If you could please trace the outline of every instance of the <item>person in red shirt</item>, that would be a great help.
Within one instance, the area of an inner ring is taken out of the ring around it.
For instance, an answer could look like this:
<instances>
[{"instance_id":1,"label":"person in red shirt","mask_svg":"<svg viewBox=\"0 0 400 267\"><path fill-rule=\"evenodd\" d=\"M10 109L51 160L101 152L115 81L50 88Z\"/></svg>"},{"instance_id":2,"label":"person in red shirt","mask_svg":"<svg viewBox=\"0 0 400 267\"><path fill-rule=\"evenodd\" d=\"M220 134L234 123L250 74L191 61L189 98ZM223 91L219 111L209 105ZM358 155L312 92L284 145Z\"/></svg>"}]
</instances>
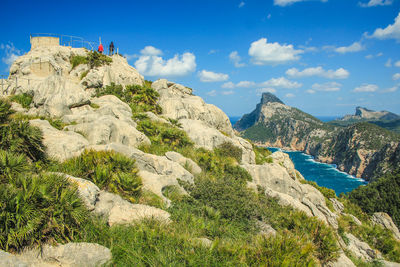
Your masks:
<instances>
[{"instance_id":1,"label":"person in red shirt","mask_svg":"<svg viewBox=\"0 0 400 267\"><path fill-rule=\"evenodd\" d=\"M100 44L98 48L98 52L102 54L104 50L103 46L100 42Z\"/></svg>"}]
</instances>

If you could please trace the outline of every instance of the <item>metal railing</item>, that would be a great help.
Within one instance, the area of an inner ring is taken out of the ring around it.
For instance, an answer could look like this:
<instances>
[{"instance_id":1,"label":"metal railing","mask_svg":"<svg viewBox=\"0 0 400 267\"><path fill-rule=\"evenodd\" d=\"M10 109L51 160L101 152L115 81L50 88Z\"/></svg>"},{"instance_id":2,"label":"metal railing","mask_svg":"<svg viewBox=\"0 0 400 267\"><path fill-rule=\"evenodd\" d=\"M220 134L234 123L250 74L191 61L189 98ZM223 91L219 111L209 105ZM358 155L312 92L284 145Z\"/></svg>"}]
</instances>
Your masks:
<instances>
[{"instance_id":1,"label":"metal railing","mask_svg":"<svg viewBox=\"0 0 400 267\"><path fill-rule=\"evenodd\" d=\"M47 33L33 33L29 35L31 38L34 37L56 37L60 39L60 45L64 46L68 46L76 48L82 48L80 47L86 48L89 50L95 50L96 46L96 42L86 41L83 37L68 35L59 34Z\"/></svg>"}]
</instances>

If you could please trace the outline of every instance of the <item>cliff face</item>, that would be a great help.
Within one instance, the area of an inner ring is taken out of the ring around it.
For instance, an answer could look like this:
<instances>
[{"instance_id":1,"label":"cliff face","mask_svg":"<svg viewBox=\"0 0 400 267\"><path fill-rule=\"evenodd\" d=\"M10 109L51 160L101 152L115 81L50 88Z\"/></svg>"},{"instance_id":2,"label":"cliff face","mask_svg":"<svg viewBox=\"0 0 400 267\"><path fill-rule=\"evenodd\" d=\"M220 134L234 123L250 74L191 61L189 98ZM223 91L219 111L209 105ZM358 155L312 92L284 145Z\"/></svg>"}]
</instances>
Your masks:
<instances>
[{"instance_id":1,"label":"cliff face","mask_svg":"<svg viewBox=\"0 0 400 267\"><path fill-rule=\"evenodd\" d=\"M324 123L306 113L295 108L284 105L281 101L263 103L263 99L253 112L244 116L234 127L242 132L243 137L270 146L302 151L312 155L319 161L337 164L339 169L359 177L370 180L396 168L399 161L399 146L400 136L394 133L369 123L359 123L344 127L339 127ZM358 108L360 115L369 112L373 112L362 108ZM257 118L254 122L248 118ZM385 113L381 116L389 115ZM240 127L244 125L248 127Z\"/></svg>"}]
</instances>

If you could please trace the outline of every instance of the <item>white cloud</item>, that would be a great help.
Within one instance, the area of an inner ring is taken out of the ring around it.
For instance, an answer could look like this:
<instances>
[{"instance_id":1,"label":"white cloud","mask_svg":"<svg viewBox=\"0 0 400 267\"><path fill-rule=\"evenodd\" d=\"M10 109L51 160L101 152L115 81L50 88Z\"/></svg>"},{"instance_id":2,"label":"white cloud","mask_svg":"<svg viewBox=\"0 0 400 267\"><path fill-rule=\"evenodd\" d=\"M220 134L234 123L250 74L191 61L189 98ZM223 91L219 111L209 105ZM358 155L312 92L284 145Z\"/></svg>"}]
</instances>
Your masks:
<instances>
[{"instance_id":1,"label":"white cloud","mask_svg":"<svg viewBox=\"0 0 400 267\"><path fill-rule=\"evenodd\" d=\"M400 61L397 61L394 65L394 66L399 67L400 67Z\"/></svg>"},{"instance_id":2,"label":"white cloud","mask_svg":"<svg viewBox=\"0 0 400 267\"><path fill-rule=\"evenodd\" d=\"M392 60L389 58L385 64L385 67L392 67Z\"/></svg>"},{"instance_id":3,"label":"white cloud","mask_svg":"<svg viewBox=\"0 0 400 267\"><path fill-rule=\"evenodd\" d=\"M291 93L287 93L285 96L285 97L290 98L296 97L295 96L295 95Z\"/></svg>"},{"instance_id":4,"label":"white cloud","mask_svg":"<svg viewBox=\"0 0 400 267\"><path fill-rule=\"evenodd\" d=\"M308 1L306 0L274 0L274 5L280 6L284 7L285 6L291 5L298 2ZM322 2L326 2L329 0L319 0Z\"/></svg>"},{"instance_id":5,"label":"white cloud","mask_svg":"<svg viewBox=\"0 0 400 267\"><path fill-rule=\"evenodd\" d=\"M234 64L234 66L238 68L241 67L245 66L245 64L243 63L241 63L241 58L238 53L237 51L234 51L230 53L229 57L230 61Z\"/></svg>"},{"instance_id":6,"label":"white cloud","mask_svg":"<svg viewBox=\"0 0 400 267\"><path fill-rule=\"evenodd\" d=\"M213 90L206 93L206 94L210 96L216 96L217 93L216 90Z\"/></svg>"},{"instance_id":7,"label":"white cloud","mask_svg":"<svg viewBox=\"0 0 400 267\"><path fill-rule=\"evenodd\" d=\"M396 92L398 90L399 86L397 86L399 85L395 86L391 88L389 88L380 92L384 93L389 93Z\"/></svg>"},{"instance_id":8,"label":"white cloud","mask_svg":"<svg viewBox=\"0 0 400 267\"><path fill-rule=\"evenodd\" d=\"M231 89L235 88L235 84L232 82L227 82L225 83L221 86L222 88Z\"/></svg>"},{"instance_id":9,"label":"white cloud","mask_svg":"<svg viewBox=\"0 0 400 267\"><path fill-rule=\"evenodd\" d=\"M355 92L374 92L378 90L380 88L377 85L373 84L362 84L361 86L357 87L352 91Z\"/></svg>"},{"instance_id":10,"label":"white cloud","mask_svg":"<svg viewBox=\"0 0 400 267\"><path fill-rule=\"evenodd\" d=\"M366 59L371 59L383 56L383 53L381 52L375 55L371 54L365 56Z\"/></svg>"},{"instance_id":11,"label":"white cloud","mask_svg":"<svg viewBox=\"0 0 400 267\"><path fill-rule=\"evenodd\" d=\"M268 65L268 64L272 65L285 63L290 61L294 61L300 59L299 53L300 55L305 51L301 50L297 50L293 48L293 45L281 45L277 42L273 43L268 43L266 38L262 38L252 43L249 49L248 53L252 58L252 62L257 65Z\"/></svg>"},{"instance_id":12,"label":"white cloud","mask_svg":"<svg viewBox=\"0 0 400 267\"><path fill-rule=\"evenodd\" d=\"M149 76L183 76L187 75L192 72L196 69L195 55L191 53L187 52L181 55L177 54L172 58L165 60L161 57L162 51L154 47L150 46L146 46L145 48L141 50L141 54L138 59L134 64L136 68L141 74Z\"/></svg>"},{"instance_id":13,"label":"white cloud","mask_svg":"<svg viewBox=\"0 0 400 267\"><path fill-rule=\"evenodd\" d=\"M234 91L232 90L228 90L230 91L222 91L222 95L230 95L234 94Z\"/></svg>"},{"instance_id":14,"label":"white cloud","mask_svg":"<svg viewBox=\"0 0 400 267\"><path fill-rule=\"evenodd\" d=\"M146 46L145 48L140 51L142 55L146 55L153 56L162 55L162 51L152 46Z\"/></svg>"},{"instance_id":15,"label":"white cloud","mask_svg":"<svg viewBox=\"0 0 400 267\"><path fill-rule=\"evenodd\" d=\"M267 92L272 93L276 93L276 89L272 88L270 88L266 87L268 88L263 88L257 89L258 94L259 93L263 93Z\"/></svg>"},{"instance_id":16,"label":"white cloud","mask_svg":"<svg viewBox=\"0 0 400 267\"><path fill-rule=\"evenodd\" d=\"M348 53L358 52L363 50L366 48L359 42L355 42L349 46L345 46L334 48L334 50L335 52L343 54Z\"/></svg>"},{"instance_id":17,"label":"white cloud","mask_svg":"<svg viewBox=\"0 0 400 267\"><path fill-rule=\"evenodd\" d=\"M246 3L242 1L243 2L239 2L241 3L237 6L240 8L242 8L245 4Z\"/></svg>"},{"instance_id":18,"label":"white cloud","mask_svg":"<svg viewBox=\"0 0 400 267\"><path fill-rule=\"evenodd\" d=\"M286 74L291 77L297 77L295 78L306 77L317 76L326 78L331 79L345 79L349 77L350 73L346 70L342 68L340 68L336 70L325 70L320 66L317 67L307 68L301 71L300 71L296 68L287 69Z\"/></svg>"},{"instance_id":19,"label":"white cloud","mask_svg":"<svg viewBox=\"0 0 400 267\"><path fill-rule=\"evenodd\" d=\"M288 88L298 88L302 86L302 84L295 81L291 81L283 77L279 77L281 78L273 78L269 80L262 83L261 85L267 87L271 87Z\"/></svg>"},{"instance_id":20,"label":"white cloud","mask_svg":"<svg viewBox=\"0 0 400 267\"><path fill-rule=\"evenodd\" d=\"M215 49L211 49L208 53L209 55L214 54L218 52L219 51Z\"/></svg>"},{"instance_id":21,"label":"white cloud","mask_svg":"<svg viewBox=\"0 0 400 267\"><path fill-rule=\"evenodd\" d=\"M317 91L310 89L306 90L306 92L310 94L313 94Z\"/></svg>"},{"instance_id":22,"label":"white cloud","mask_svg":"<svg viewBox=\"0 0 400 267\"><path fill-rule=\"evenodd\" d=\"M399 80L400 78L400 73L397 73L393 75L392 78L394 80Z\"/></svg>"},{"instance_id":23,"label":"white cloud","mask_svg":"<svg viewBox=\"0 0 400 267\"><path fill-rule=\"evenodd\" d=\"M222 73L216 73L211 71L203 70L198 72L198 75L200 79L200 81L205 82L218 82L225 81L229 79L229 75Z\"/></svg>"},{"instance_id":24,"label":"white cloud","mask_svg":"<svg viewBox=\"0 0 400 267\"><path fill-rule=\"evenodd\" d=\"M241 81L235 85L237 86L235 87L242 87L247 88L252 87L256 85L256 83L252 81Z\"/></svg>"},{"instance_id":25,"label":"white cloud","mask_svg":"<svg viewBox=\"0 0 400 267\"><path fill-rule=\"evenodd\" d=\"M393 0L371 0L367 3L363 3L359 2L359 5L362 7L367 7L380 6L391 5L393 2Z\"/></svg>"},{"instance_id":26,"label":"white cloud","mask_svg":"<svg viewBox=\"0 0 400 267\"><path fill-rule=\"evenodd\" d=\"M310 46L299 45L299 48L303 50L305 51L303 52L317 52L320 50L316 47Z\"/></svg>"},{"instance_id":27,"label":"white cloud","mask_svg":"<svg viewBox=\"0 0 400 267\"><path fill-rule=\"evenodd\" d=\"M10 43L6 44L0 44L0 49L5 51L5 56L1 59L3 63L4 63L8 66L7 67L6 71L8 71L13 62L20 56L24 53L23 52L15 47L13 43Z\"/></svg>"},{"instance_id":28,"label":"white cloud","mask_svg":"<svg viewBox=\"0 0 400 267\"><path fill-rule=\"evenodd\" d=\"M316 83L312 85L312 91L320 91L329 92L338 91L341 89L342 85L342 84L335 82L328 82L326 83L321 83L323 84Z\"/></svg>"},{"instance_id":29,"label":"white cloud","mask_svg":"<svg viewBox=\"0 0 400 267\"><path fill-rule=\"evenodd\" d=\"M376 29L372 35L370 36L366 35L367 37L381 39L395 39L398 41L400 41L400 11L398 15L395 19L395 20L394 24L389 25L385 28L384 29L380 28Z\"/></svg>"}]
</instances>

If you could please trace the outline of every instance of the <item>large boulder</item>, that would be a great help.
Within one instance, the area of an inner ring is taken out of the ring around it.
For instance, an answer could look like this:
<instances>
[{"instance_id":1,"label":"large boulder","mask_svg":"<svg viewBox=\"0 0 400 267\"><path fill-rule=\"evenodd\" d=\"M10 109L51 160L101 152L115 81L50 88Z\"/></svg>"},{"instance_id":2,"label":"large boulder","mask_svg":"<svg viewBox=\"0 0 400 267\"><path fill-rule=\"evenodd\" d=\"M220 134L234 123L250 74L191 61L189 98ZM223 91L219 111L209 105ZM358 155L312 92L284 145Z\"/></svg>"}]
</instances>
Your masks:
<instances>
[{"instance_id":1,"label":"large boulder","mask_svg":"<svg viewBox=\"0 0 400 267\"><path fill-rule=\"evenodd\" d=\"M179 120L179 121L183 130L187 133L190 139L194 142L197 147L201 147L206 149L211 150L215 148L224 143L230 143L242 150L242 162L244 163L255 164L255 155L252 149L252 145L247 141L241 138L236 136L230 137L226 135L217 129L209 126L205 122L198 120L184 119Z\"/></svg>"},{"instance_id":2,"label":"large boulder","mask_svg":"<svg viewBox=\"0 0 400 267\"><path fill-rule=\"evenodd\" d=\"M170 214L163 210L153 207L145 205L137 204L133 204L123 199L119 196L105 191L101 191L99 195L98 200L96 203L94 212L102 216L106 217L110 226L117 224L133 224L145 220L152 219L157 220L164 223L170 223Z\"/></svg>"},{"instance_id":3,"label":"large boulder","mask_svg":"<svg viewBox=\"0 0 400 267\"><path fill-rule=\"evenodd\" d=\"M339 258L332 262L330 262L325 266L328 267L355 267L354 263L342 252L341 252L339 256Z\"/></svg>"},{"instance_id":4,"label":"large boulder","mask_svg":"<svg viewBox=\"0 0 400 267\"><path fill-rule=\"evenodd\" d=\"M16 255L11 254L4 251L0 250L0 266L5 267L29 267L30 265L17 257Z\"/></svg>"},{"instance_id":5,"label":"large boulder","mask_svg":"<svg viewBox=\"0 0 400 267\"><path fill-rule=\"evenodd\" d=\"M85 147L89 145L89 142L81 135L75 132L63 131L58 130L51 126L47 120L42 120L36 119L30 121L30 125L38 127L42 131L43 135L43 143L46 147L46 151L50 158L56 159L60 161L63 161L72 157L78 156L84 151Z\"/></svg>"},{"instance_id":6,"label":"large boulder","mask_svg":"<svg viewBox=\"0 0 400 267\"><path fill-rule=\"evenodd\" d=\"M314 216L336 228L338 228L337 217L334 213L330 211L326 204L324 196L317 189L310 185L301 183L291 177L286 168L281 166L279 163L271 163L262 165L245 164L241 165L244 168L251 174L253 181L249 183L249 187L256 188L259 186L265 188L265 193L270 196L278 198L282 205L289 205L303 212L309 216Z\"/></svg>"},{"instance_id":7,"label":"large boulder","mask_svg":"<svg viewBox=\"0 0 400 267\"><path fill-rule=\"evenodd\" d=\"M110 143L112 144L91 146L87 148L99 151L114 151L125 155L130 158L135 159L136 165L140 171L138 175L142 178L143 188L149 190L162 198L168 202L168 201L164 196L162 192L165 187L170 186L176 186L184 192L184 189L180 187L179 180L185 181L193 184L193 175L178 163L170 160L165 156L161 156L145 153L137 149L123 145L114 143Z\"/></svg>"},{"instance_id":8,"label":"large boulder","mask_svg":"<svg viewBox=\"0 0 400 267\"><path fill-rule=\"evenodd\" d=\"M170 82L164 79L160 79L152 83L152 88L157 91L160 95L158 103L162 108L162 114L167 117L178 120L184 119L201 120L209 126L224 132L225 133L230 136L234 136L234 132L228 117L224 112L215 106L210 104L206 104L202 98L192 95L192 89L186 87L182 85Z\"/></svg>"},{"instance_id":9,"label":"large boulder","mask_svg":"<svg viewBox=\"0 0 400 267\"><path fill-rule=\"evenodd\" d=\"M187 167L189 171L193 174L198 174L202 172L201 168L192 160L183 156L180 153L176 152L170 151L165 153L166 158L181 165L183 167Z\"/></svg>"},{"instance_id":10,"label":"large boulder","mask_svg":"<svg viewBox=\"0 0 400 267\"><path fill-rule=\"evenodd\" d=\"M381 212L377 212L373 214L371 219L373 223L380 225L384 228L387 229L392 232L394 237L398 240L400 241L400 234L399 230L395 224L394 223L392 219L387 213Z\"/></svg>"},{"instance_id":11,"label":"large boulder","mask_svg":"<svg viewBox=\"0 0 400 267\"><path fill-rule=\"evenodd\" d=\"M360 258L365 261L371 261L375 259L381 259L381 256L379 252L373 249L366 243L362 241L361 241L353 235L349 233L345 233L349 241L347 247L347 249L351 252L358 258Z\"/></svg>"},{"instance_id":12,"label":"large boulder","mask_svg":"<svg viewBox=\"0 0 400 267\"><path fill-rule=\"evenodd\" d=\"M74 107L85 105L90 103L90 95L82 87L70 80L62 76L56 75L47 77L44 81L37 84L33 88L33 92L34 96L32 101L35 108L30 111L30 113L42 116L59 117L71 113L70 109Z\"/></svg>"}]
</instances>

